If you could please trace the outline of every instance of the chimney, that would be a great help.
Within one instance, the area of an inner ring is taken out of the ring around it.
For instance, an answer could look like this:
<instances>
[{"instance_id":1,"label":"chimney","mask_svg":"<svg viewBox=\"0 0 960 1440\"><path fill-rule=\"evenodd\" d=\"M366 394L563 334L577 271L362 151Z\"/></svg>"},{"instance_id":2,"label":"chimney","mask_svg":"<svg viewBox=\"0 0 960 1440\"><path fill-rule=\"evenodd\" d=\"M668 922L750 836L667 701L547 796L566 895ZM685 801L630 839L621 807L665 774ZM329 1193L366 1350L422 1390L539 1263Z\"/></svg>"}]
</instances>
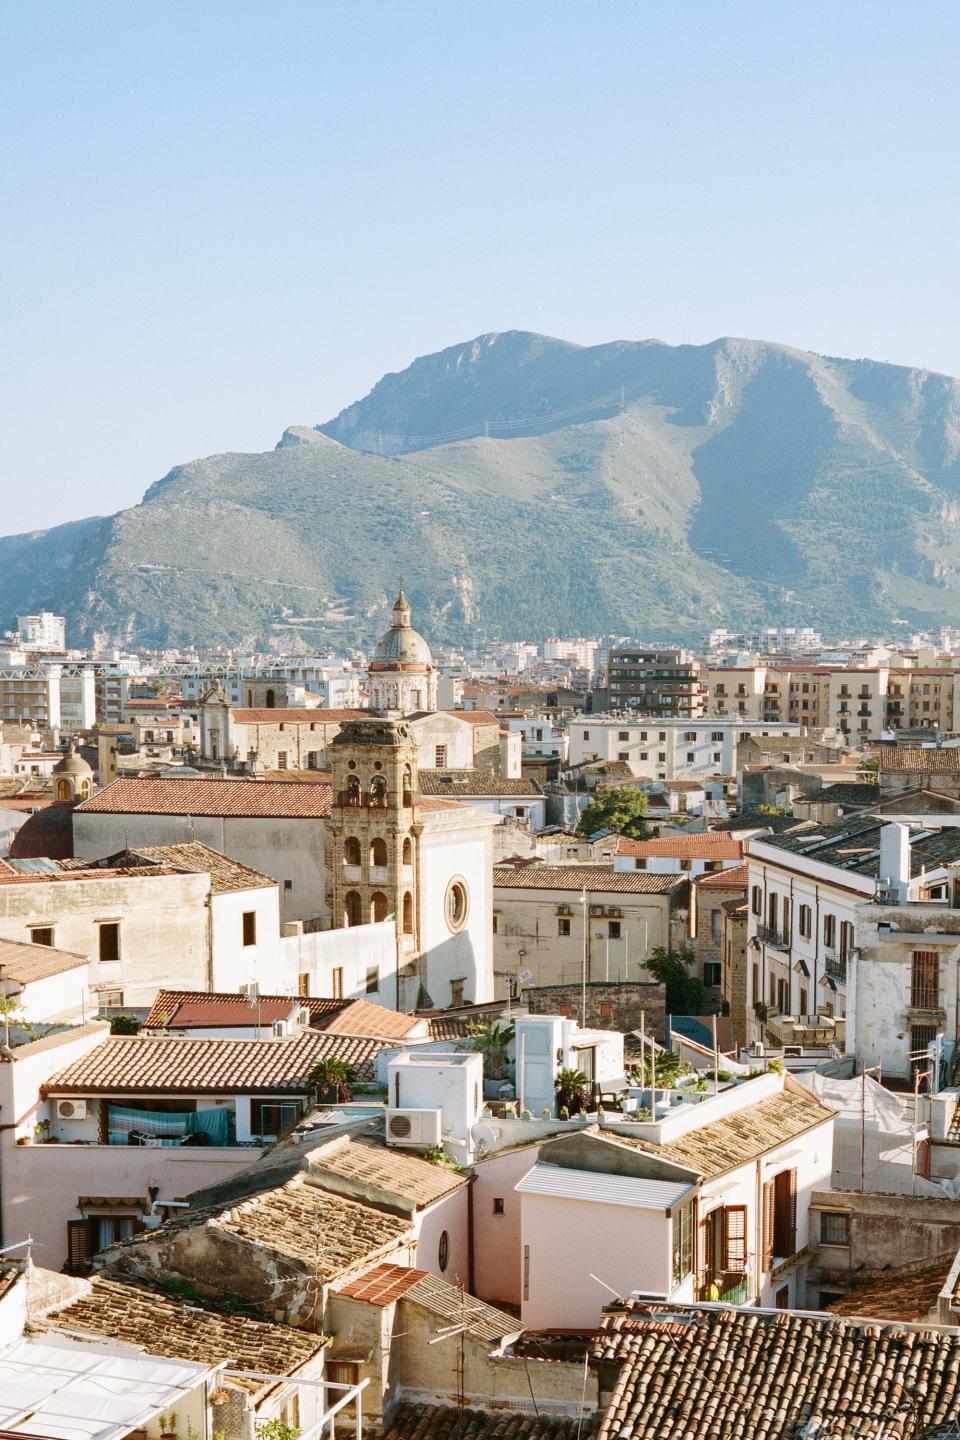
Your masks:
<instances>
[{"instance_id":1,"label":"chimney","mask_svg":"<svg viewBox=\"0 0 960 1440\"><path fill-rule=\"evenodd\" d=\"M880 836L880 855L879 878L881 885L897 890L900 903L906 902L910 877L910 844L909 827L904 824L893 822L882 825Z\"/></svg>"}]
</instances>

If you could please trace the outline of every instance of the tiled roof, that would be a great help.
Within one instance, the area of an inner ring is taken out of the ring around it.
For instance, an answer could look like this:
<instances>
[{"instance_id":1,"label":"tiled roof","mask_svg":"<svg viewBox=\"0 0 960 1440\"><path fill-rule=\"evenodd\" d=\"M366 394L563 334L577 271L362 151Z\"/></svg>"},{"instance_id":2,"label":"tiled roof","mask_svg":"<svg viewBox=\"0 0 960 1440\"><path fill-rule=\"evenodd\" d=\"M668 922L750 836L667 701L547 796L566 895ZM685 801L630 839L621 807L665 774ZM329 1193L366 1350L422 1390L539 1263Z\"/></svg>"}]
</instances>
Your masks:
<instances>
[{"instance_id":1,"label":"tiled roof","mask_svg":"<svg viewBox=\"0 0 960 1440\"><path fill-rule=\"evenodd\" d=\"M858 813L839 822L828 824L807 821L788 833L776 836L759 837L765 845L810 858L852 873L878 878L880 873L880 833L885 821L868 813ZM912 832L910 848L912 876L916 877L925 871L935 870L960 860L960 830L949 826L937 830L932 819L928 833Z\"/></svg>"},{"instance_id":2,"label":"tiled roof","mask_svg":"<svg viewBox=\"0 0 960 1440\"><path fill-rule=\"evenodd\" d=\"M837 782L823 788L819 794L811 797L812 803L821 804L836 804L851 808L865 808L876 803L879 798L879 786L859 783Z\"/></svg>"},{"instance_id":3,"label":"tiled roof","mask_svg":"<svg viewBox=\"0 0 960 1440\"><path fill-rule=\"evenodd\" d=\"M835 1117L835 1112L821 1103L799 1086L795 1085L741 1110L702 1126L666 1143L657 1144L614 1132L609 1138L691 1169L705 1178L713 1178L752 1161L778 1146Z\"/></svg>"},{"instance_id":4,"label":"tiled roof","mask_svg":"<svg viewBox=\"0 0 960 1440\"><path fill-rule=\"evenodd\" d=\"M489 1411L403 1401L389 1413L389 1418L373 1432L373 1440L589 1440L594 1431L593 1423L544 1411L539 1414L497 1409Z\"/></svg>"},{"instance_id":5,"label":"tiled roof","mask_svg":"<svg viewBox=\"0 0 960 1440\"><path fill-rule=\"evenodd\" d=\"M665 894L688 882L686 875L643 872L616 872L610 867L575 865L554 866L534 864L515 867L494 866L494 888L545 889L570 891L615 892L646 894Z\"/></svg>"},{"instance_id":6,"label":"tiled roof","mask_svg":"<svg viewBox=\"0 0 960 1440\"><path fill-rule=\"evenodd\" d=\"M383 1046L378 1040L326 1034L310 1030L288 1037L265 1039L199 1039L171 1036L109 1036L101 1044L44 1082L45 1094L138 1094L181 1092L259 1094L281 1092L306 1093L306 1075L319 1059L334 1055L357 1067L362 1077L372 1078L372 1060Z\"/></svg>"},{"instance_id":7,"label":"tiled roof","mask_svg":"<svg viewBox=\"0 0 960 1440\"><path fill-rule=\"evenodd\" d=\"M696 879L697 889L712 889L745 888L748 883L749 869L747 863L719 871L709 873Z\"/></svg>"},{"instance_id":8,"label":"tiled roof","mask_svg":"<svg viewBox=\"0 0 960 1440\"><path fill-rule=\"evenodd\" d=\"M338 1180L350 1185L369 1186L394 1200L418 1209L432 1204L466 1185L468 1178L449 1165L436 1165L416 1155L400 1152L378 1141L340 1137L310 1156L309 1175L320 1185L342 1193Z\"/></svg>"},{"instance_id":9,"label":"tiled roof","mask_svg":"<svg viewBox=\"0 0 960 1440\"><path fill-rule=\"evenodd\" d=\"M466 1037L469 1033L470 1021L450 1016L442 1017L428 1019L429 1033L431 1040L451 1040Z\"/></svg>"},{"instance_id":10,"label":"tiled roof","mask_svg":"<svg viewBox=\"0 0 960 1440\"><path fill-rule=\"evenodd\" d=\"M599 1431L600 1440L771 1440L819 1434L837 1440L903 1440L928 1433L928 1427L954 1419L960 1397L960 1334L941 1332L909 1332L895 1326L864 1325L796 1313L672 1306L635 1306L630 1315L607 1315L594 1346L594 1358L620 1366Z\"/></svg>"},{"instance_id":11,"label":"tiled roof","mask_svg":"<svg viewBox=\"0 0 960 1440\"><path fill-rule=\"evenodd\" d=\"M735 916L746 913L747 907L747 900L745 895L743 898L730 899L721 903L721 908L731 916Z\"/></svg>"},{"instance_id":12,"label":"tiled roof","mask_svg":"<svg viewBox=\"0 0 960 1440\"><path fill-rule=\"evenodd\" d=\"M311 724L334 725L348 720L371 719L371 711L363 709L315 709L292 707L270 708L236 708L231 711L231 717L234 722L242 725L259 724L285 724L298 725Z\"/></svg>"},{"instance_id":13,"label":"tiled roof","mask_svg":"<svg viewBox=\"0 0 960 1440\"><path fill-rule=\"evenodd\" d=\"M251 1244L262 1246L296 1260L306 1262L325 1282L333 1280L363 1264L369 1264L394 1251L414 1235L409 1220L329 1192L297 1175L284 1185L262 1193L206 1221Z\"/></svg>"},{"instance_id":14,"label":"tiled roof","mask_svg":"<svg viewBox=\"0 0 960 1440\"><path fill-rule=\"evenodd\" d=\"M419 788L422 794L454 798L458 795L520 797L542 795L542 790L533 780L521 778L507 779L486 770L462 769L431 770L421 769L419 773Z\"/></svg>"},{"instance_id":15,"label":"tiled roof","mask_svg":"<svg viewBox=\"0 0 960 1440\"><path fill-rule=\"evenodd\" d=\"M830 1314L909 1322L922 1321L936 1313L938 1297L943 1288L955 1257L954 1251L933 1262L928 1260L916 1265L866 1273L860 1271L853 1276L854 1288L828 1306Z\"/></svg>"},{"instance_id":16,"label":"tiled roof","mask_svg":"<svg viewBox=\"0 0 960 1440\"><path fill-rule=\"evenodd\" d=\"M309 1010L311 1028L328 1034L371 1039L403 1038L422 1029L424 1022L415 1017L363 1000L346 1000L288 995L260 995L256 1001L236 993L159 990L145 1022L146 1029L250 1028L258 1024L269 1025L275 1020L286 1019L302 1008Z\"/></svg>"},{"instance_id":17,"label":"tiled roof","mask_svg":"<svg viewBox=\"0 0 960 1440\"><path fill-rule=\"evenodd\" d=\"M618 838L616 855L639 858L670 857L713 860L738 859L743 855L743 843L735 839L727 832L708 831L701 833L676 835L647 840L639 840L622 837Z\"/></svg>"},{"instance_id":18,"label":"tiled roof","mask_svg":"<svg viewBox=\"0 0 960 1440\"><path fill-rule=\"evenodd\" d=\"M88 964L87 957L44 945L0 939L0 976L4 980L11 980L23 985L47 978Z\"/></svg>"},{"instance_id":19,"label":"tiled roof","mask_svg":"<svg viewBox=\"0 0 960 1440\"><path fill-rule=\"evenodd\" d=\"M960 771L960 746L942 747L935 746L911 749L885 746L878 750L880 772L938 772L943 773Z\"/></svg>"},{"instance_id":20,"label":"tiled roof","mask_svg":"<svg viewBox=\"0 0 960 1440\"><path fill-rule=\"evenodd\" d=\"M200 780L149 777L145 778L119 778L77 807L78 813L153 814L239 818L322 818L330 813L333 789L320 783L212 779Z\"/></svg>"},{"instance_id":21,"label":"tiled roof","mask_svg":"<svg viewBox=\"0 0 960 1440\"><path fill-rule=\"evenodd\" d=\"M408 1015L362 999L356 999L343 1002L326 1002L324 1008L311 1015L311 1024L328 1034L391 1039L403 1038L419 1031L423 1023L416 1016Z\"/></svg>"},{"instance_id":22,"label":"tiled roof","mask_svg":"<svg viewBox=\"0 0 960 1440\"><path fill-rule=\"evenodd\" d=\"M13 857L9 864L0 859L0 884L59 884L86 881L107 881L121 879L139 880L175 876L182 873L172 867L158 865L148 869L142 866L109 866L101 867L95 862L85 863L72 861L59 865L54 869L21 869L17 862L21 857Z\"/></svg>"},{"instance_id":23,"label":"tiled roof","mask_svg":"<svg viewBox=\"0 0 960 1440\"><path fill-rule=\"evenodd\" d=\"M489 711L477 710L470 711L458 710L449 710L440 712L473 725L495 725L499 726L500 718Z\"/></svg>"},{"instance_id":24,"label":"tiled roof","mask_svg":"<svg viewBox=\"0 0 960 1440\"><path fill-rule=\"evenodd\" d=\"M98 1276L93 1279L90 1293L45 1316L42 1324L71 1332L79 1330L142 1348L148 1354L201 1362L210 1365L230 1359L232 1368L276 1374L292 1374L322 1349L319 1335L235 1313L224 1313L193 1299L189 1305L140 1284ZM264 1388L264 1382L234 1381L256 1392Z\"/></svg>"},{"instance_id":25,"label":"tiled roof","mask_svg":"<svg viewBox=\"0 0 960 1440\"><path fill-rule=\"evenodd\" d=\"M198 842L135 847L128 853L135 857L140 857L152 864L164 866L187 873L209 873L211 881L211 893L215 895L237 892L255 888L276 887L275 880Z\"/></svg>"},{"instance_id":26,"label":"tiled roof","mask_svg":"<svg viewBox=\"0 0 960 1440\"><path fill-rule=\"evenodd\" d=\"M421 1270L407 1269L391 1264L383 1264L341 1287L337 1293L383 1307L398 1299L408 1297L445 1321L455 1324L463 1323L467 1332L488 1344L494 1345L521 1332L522 1327L516 1317L499 1310L441 1279Z\"/></svg>"}]
</instances>

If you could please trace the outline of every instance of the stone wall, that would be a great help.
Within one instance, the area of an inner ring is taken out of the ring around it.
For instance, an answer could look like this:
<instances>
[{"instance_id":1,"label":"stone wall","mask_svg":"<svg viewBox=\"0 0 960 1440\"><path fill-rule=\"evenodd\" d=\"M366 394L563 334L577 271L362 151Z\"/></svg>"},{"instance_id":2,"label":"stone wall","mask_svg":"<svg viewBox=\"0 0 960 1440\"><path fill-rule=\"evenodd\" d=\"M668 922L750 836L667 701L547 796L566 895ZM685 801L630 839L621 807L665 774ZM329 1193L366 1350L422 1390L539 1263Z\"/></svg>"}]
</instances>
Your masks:
<instances>
[{"instance_id":1,"label":"stone wall","mask_svg":"<svg viewBox=\"0 0 960 1440\"><path fill-rule=\"evenodd\" d=\"M815 1213L811 1214L810 1269L807 1283L815 1289L845 1291L860 1271L870 1272L933 1261L957 1250L960 1245L960 1205L945 1197L875 1194L843 1190L814 1191L810 1202L817 1210L845 1212L849 1217L849 1246L821 1244L821 1228Z\"/></svg>"},{"instance_id":2,"label":"stone wall","mask_svg":"<svg viewBox=\"0 0 960 1440\"><path fill-rule=\"evenodd\" d=\"M595 981L587 984L585 1025L589 1028L608 1029L626 1032L640 1029L643 1022L647 1032L662 1035L665 1016L665 987L658 982L615 982ZM580 1018L582 988L578 983L537 987L522 991L521 1001L527 1004L531 1014L560 1014Z\"/></svg>"}]
</instances>

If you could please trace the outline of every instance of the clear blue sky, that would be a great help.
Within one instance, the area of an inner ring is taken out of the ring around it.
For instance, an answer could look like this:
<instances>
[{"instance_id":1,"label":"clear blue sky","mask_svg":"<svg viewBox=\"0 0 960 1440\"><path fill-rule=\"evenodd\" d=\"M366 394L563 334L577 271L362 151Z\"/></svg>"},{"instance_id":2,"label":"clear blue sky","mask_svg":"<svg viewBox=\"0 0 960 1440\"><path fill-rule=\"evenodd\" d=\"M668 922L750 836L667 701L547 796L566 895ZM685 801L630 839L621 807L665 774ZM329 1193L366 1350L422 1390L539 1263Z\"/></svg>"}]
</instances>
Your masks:
<instances>
[{"instance_id":1,"label":"clear blue sky","mask_svg":"<svg viewBox=\"0 0 960 1440\"><path fill-rule=\"evenodd\" d=\"M588 344L619 337L703 342L728 333L776 340L833 354L864 355L960 374L960 195L958 189L960 6L956 0L797 0L439 0L5 0L0 9L0 320L4 336L0 378L0 533L43 526L132 503L174 464L224 449L270 449L287 424L323 421L416 356L491 329L530 328Z\"/></svg>"}]
</instances>

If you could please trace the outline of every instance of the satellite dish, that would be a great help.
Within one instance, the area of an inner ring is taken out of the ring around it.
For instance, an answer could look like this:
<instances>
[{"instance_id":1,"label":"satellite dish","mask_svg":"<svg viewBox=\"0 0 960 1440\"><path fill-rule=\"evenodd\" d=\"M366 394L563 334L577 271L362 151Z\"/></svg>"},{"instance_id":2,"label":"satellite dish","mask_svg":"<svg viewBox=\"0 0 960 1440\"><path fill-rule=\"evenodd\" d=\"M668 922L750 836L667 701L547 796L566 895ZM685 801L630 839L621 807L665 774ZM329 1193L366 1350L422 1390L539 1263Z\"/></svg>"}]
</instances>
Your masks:
<instances>
[{"instance_id":1,"label":"satellite dish","mask_svg":"<svg viewBox=\"0 0 960 1440\"><path fill-rule=\"evenodd\" d=\"M517 977L520 982L525 984L534 979L533 972L526 968L524 968L518 972Z\"/></svg>"},{"instance_id":2,"label":"satellite dish","mask_svg":"<svg viewBox=\"0 0 960 1440\"><path fill-rule=\"evenodd\" d=\"M490 1123L481 1121L474 1125L471 1131L471 1137L475 1144L489 1150L496 1145L500 1134L499 1129Z\"/></svg>"}]
</instances>

